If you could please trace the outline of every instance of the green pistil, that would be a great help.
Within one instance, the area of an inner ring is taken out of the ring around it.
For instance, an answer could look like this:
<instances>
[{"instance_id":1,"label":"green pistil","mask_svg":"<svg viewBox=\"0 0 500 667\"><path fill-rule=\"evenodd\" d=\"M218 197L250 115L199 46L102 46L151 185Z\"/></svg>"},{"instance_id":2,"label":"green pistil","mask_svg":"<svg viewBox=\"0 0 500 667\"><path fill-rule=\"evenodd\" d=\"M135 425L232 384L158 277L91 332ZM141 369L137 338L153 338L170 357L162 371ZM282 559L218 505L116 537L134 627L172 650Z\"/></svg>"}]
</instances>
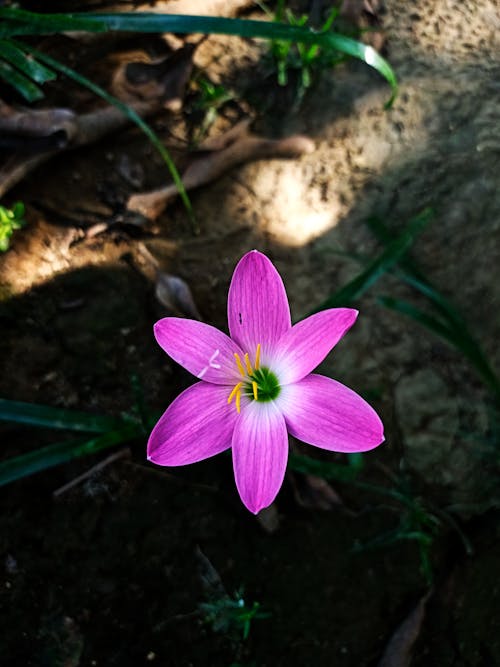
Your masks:
<instances>
[{"instance_id":1,"label":"green pistil","mask_svg":"<svg viewBox=\"0 0 500 667\"><path fill-rule=\"evenodd\" d=\"M245 394L250 398L254 398L252 383L252 381L257 383L257 401L266 402L273 400L280 394L280 388L278 380L275 374L265 367L262 367L257 370L255 369L250 377L250 381L246 381L244 385Z\"/></svg>"}]
</instances>

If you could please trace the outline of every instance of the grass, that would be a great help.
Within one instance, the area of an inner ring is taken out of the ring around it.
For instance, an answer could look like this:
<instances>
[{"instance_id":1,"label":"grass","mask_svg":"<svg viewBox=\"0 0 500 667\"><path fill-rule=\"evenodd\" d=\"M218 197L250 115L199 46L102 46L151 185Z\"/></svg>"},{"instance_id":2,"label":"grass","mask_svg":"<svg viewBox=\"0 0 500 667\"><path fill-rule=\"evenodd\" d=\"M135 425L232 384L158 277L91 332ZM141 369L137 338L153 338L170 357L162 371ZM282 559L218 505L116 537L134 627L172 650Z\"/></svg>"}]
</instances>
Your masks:
<instances>
[{"instance_id":1,"label":"grass","mask_svg":"<svg viewBox=\"0 0 500 667\"><path fill-rule=\"evenodd\" d=\"M8 249L11 237L15 230L18 230L26 224L24 217L25 209L23 202L16 202L11 209L0 205L0 252L4 252Z\"/></svg>"}]
</instances>

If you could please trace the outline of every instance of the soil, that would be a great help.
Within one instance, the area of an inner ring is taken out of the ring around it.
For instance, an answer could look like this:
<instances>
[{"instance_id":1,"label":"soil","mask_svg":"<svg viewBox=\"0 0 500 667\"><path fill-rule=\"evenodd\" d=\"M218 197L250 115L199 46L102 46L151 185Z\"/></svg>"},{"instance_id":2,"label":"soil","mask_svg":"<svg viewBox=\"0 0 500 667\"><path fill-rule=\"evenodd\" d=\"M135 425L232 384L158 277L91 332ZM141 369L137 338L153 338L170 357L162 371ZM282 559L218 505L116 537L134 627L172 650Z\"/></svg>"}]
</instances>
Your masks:
<instances>
[{"instance_id":1,"label":"soil","mask_svg":"<svg viewBox=\"0 0 500 667\"><path fill-rule=\"evenodd\" d=\"M123 223L123 205L130 194L162 185L166 169L139 130L129 129L89 147L60 155L26 178L2 203L25 202L28 225L14 234L10 250L0 258L2 352L1 397L114 415L134 410L138 388L148 409L158 413L193 380L158 348L152 336L152 323L169 313L155 297L154 274L143 253L146 247L165 271L187 282L204 321L224 329L227 289L236 261L252 247L267 253L283 276L296 321L361 271L356 257L373 257L382 250L365 223L368 216L378 215L397 235L411 218L430 205L434 218L411 250L422 271L462 313L495 368L500 368L500 242L498 56L500 17L492 0L387 1L380 15L387 38L387 57L397 73L401 90L391 110L383 109L390 91L377 74L354 62L321 71L303 100L298 102L293 78L285 89L277 87L264 43L212 36L196 50L195 67L234 93L235 100L224 107L209 132L215 137L250 109L256 130L272 138L301 133L315 139L316 151L297 160L264 160L244 165L190 195L200 231L195 235L182 203L173 203L157 221L138 226ZM3 574L0 584L0 663L5 666L178 665L334 665L353 667L377 665L391 636L429 588L415 540L400 540L369 551L362 546L399 526L403 509L348 483L334 483L340 502L326 510L306 506L296 490L305 480L290 472L269 518L259 521L242 506L234 486L230 456L223 455L187 468L164 470L145 463L145 438L137 439L126 454L54 498L53 492L101 461L108 453L66 464L0 488L0 552ZM382 307L376 297L388 295L427 305L394 275L386 275L357 302L360 320L320 369L365 395L384 418L387 444L364 457L363 481L394 488L403 473L417 498L441 519L430 553L434 582L413 653L412 666L488 667L500 664L500 555L498 455L487 446L494 436L494 407L487 389L463 355L417 323ZM214 600L199 551L208 559L228 594L259 603L265 617L253 619L247 639L240 628L217 627L200 605ZM64 439L60 432L4 424L1 428L3 459ZM188 139L200 115L187 103L182 113L157 117L152 123L161 136ZM62 104L86 111L93 98L61 80L49 87L44 104ZM50 38L47 45L78 63L77 46L67 38ZM80 65L100 77L106 69L98 60ZM468 556L454 525L458 524L474 548ZM309 456L345 463L308 448Z\"/></svg>"}]
</instances>

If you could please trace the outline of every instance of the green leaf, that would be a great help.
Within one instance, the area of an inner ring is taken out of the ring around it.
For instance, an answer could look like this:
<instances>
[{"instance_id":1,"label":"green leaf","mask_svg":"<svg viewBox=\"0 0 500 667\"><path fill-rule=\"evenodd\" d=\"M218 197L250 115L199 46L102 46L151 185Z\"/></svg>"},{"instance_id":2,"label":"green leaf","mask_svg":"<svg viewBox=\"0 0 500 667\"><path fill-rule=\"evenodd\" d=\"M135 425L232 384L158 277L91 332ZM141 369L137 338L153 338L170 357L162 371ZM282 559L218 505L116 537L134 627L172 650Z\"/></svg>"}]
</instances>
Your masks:
<instances>
[{"instance_id":1,"label":"green leaf","mask_svg":"<svg viewBox=\"0 0 500 667\"><path fill-rule=\"evenodd\" d=\"M385 273L390 270L409 249L417 237L423 230L431 218L431 209L426 209L421 213L411 220L402 234L388 244L383 253L369 264L366 269L355 278L311 312L314 313L329 308L348 305L358 298L365 292Z\"/></svg>"},{"instance_id":2,"label":"green leaf","mask_svg":"<svg viewBox=\"0 0 500 667\"><path fill-rule=\"evenodd\" d=\"M385 78L392 88L393 94L387 105L391 105L397 93L397 80L389 63L376 52L373 48L342 34L328 32L316 33L308 27L286 25L281 23L211 17L149 14L145 13L123 13L121 14L111 14L85 15L101 20L109 30L127 30L137 32L168 32L214 34L225 34L249 38L256 37L274 40L278 39L297 43L316 44L325 49L334 50L359 59L375 69Z\"/></svg>"},{"instance_id":3,"label":"green leaf","mask_svg":"<svg viewBox=\"0 0 500 667\"><path fill-rule=\"evenodd\" d=\"M89 413L46 406L37 404L0 399L0 420L56 429L64 429L76 431L104 433L121 427L127 422L122 418L99 415L94 415Z\"/></svg>"},{"instance_id":4,"label":"green leaf","mask_svg":"<svg viewBox=\"0 0 500 667\"><path fill-rule=\"evenodd\" d=\"M454 345L456 344L456 338L452 330L446 325L434 317L428 314L409 303L403 300L399 300L395 298L382 296L378 298L379 303L388 308L396 311L410 317L436 334L444 338Z\"/></svg>"},{"instance_id":5,"label":"green leaf","mask_svg":"<svg viewBox=\"0 0 500 667\"><path fill-rule=\"evenodd\" d=\"M34 102L44 97L43 93L39 87L23 74L16 69L10 64L5 61L0 59L0 79L2 79L18 91L21 96L25 98L29 102Z\"/></svg>"},{"instance_id":6,"label":"green leaf","mask_svg":"<svg viewBox=\"0 0 500 667\"><path fill-rule=\"evenodd\" d=\"M44 447L29 453L0 462L0 486L80 457L90 455L136 438L143 434L142 427L138 424L127 424L116 430L88 439L82 438L55 444Z\"/></svg>"},{"instance_id":7,"label":"green leaf","mask_svg":"<svg viewBox=\"0 0 500 667\"><path fill-rule=\"evenodd\" d=\"M31 57L27 55L9 40L0 40L0 53L2 58L7 61L36 83L42 84L56 78L56 73L46 67Z\"/></svg>"},{"instance_id":8,"label":"green leaf","mask_svg":"<svg viewBox=\"0 0 500 667\"><path fill-rule=\"evenodd\" d=\"M498 377L491 367L479 344L465 330L451 326L424 312L406 301L395 299L391 297L380 297L379 300L382 305L409 317L439 336L458 349L474 366L485 382L495 395L497 400L500 400L500 382Z\"/></svg>"},{"instance_id":9,"label":"green leaf","mask_svg":"<svg viewBox=\"0 0 500 667\"><path fill-rule=\"evenodd\" d=\"M64 13L58 14L41 14L16 8L0 7L0 37L7 37L17 35L29 35L52 34L59 32L72 31L103 32L107 27L95 17L89 19L83 14L79 16Z\"/></svg>"},{"instance_id":10,"label":"green leaf","mask_svg":"<svg viewBox=\"0 0 500 667\"><path fill-rule=\"evenodd\" d=\"M327 479L331 479L348 482L352 482L356 478L362 467L362 461L356 460L348 465L344 465L316 460L307 456L290 453L288 463L289 468L297 472L314 475Z\"/></svg>"},{"instance_id":11,"label":"green leaf","mask_svg":"<svg viewBox=\"0 0 500 667\"><path fill-rule=\"evenodd\" d=\"M251 38L258 37L271 40L280 40L297 43L316 44L326 50L336 51L359 59L375 69L387 80L392 90L392 95L386 106L391 105L397 93L397 82L395 74L388 62L371 47L339 33L325 32L317 33L307 27L295 26L274 22L180 15L165 15L152 13L78 14L48 14L42 15L15 9L2 9L0 13L0 18L9 19L0 28L0 37L36 34L50 34L63 31L84 30L95 32L106 30L153 33L173 32L180 33L223 34Z\"/></svg>"}]
</instances>

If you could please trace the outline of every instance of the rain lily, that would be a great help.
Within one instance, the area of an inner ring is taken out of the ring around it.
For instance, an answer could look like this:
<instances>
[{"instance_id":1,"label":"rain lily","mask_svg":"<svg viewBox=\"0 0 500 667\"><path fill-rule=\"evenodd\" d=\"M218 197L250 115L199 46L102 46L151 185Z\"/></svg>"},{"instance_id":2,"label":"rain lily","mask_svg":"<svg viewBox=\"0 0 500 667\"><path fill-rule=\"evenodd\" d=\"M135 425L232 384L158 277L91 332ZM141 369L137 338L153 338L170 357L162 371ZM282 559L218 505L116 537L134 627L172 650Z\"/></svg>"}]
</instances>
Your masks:
<instances>
[{"instance_id":1,"label":"rain lily","mask_svg":"<svg viewBox=\"0 0 500 667\"><path fill-rule=\"evenodd\" d=\"M383 426L376 412L357 394L339 382L312 372L354 323L359 312L349 308L337 308L321 311L292 326L288 301L281 277L269 259L258 251L250 251L240 260L234 272L228 295L228 320L230 336L209 325L193 320L169 317L157 321L154 330L157 343L177 362L200 380L180 394L167 409L154 428L148 441L148 459L162 466L178 466L194 463L231 448L236 486L243 502L254 514L271 504L282 485L288 458L288 433L304 442L329 451L352 453L372 449L383 441Z\"/></svg>"}]
</instances>

